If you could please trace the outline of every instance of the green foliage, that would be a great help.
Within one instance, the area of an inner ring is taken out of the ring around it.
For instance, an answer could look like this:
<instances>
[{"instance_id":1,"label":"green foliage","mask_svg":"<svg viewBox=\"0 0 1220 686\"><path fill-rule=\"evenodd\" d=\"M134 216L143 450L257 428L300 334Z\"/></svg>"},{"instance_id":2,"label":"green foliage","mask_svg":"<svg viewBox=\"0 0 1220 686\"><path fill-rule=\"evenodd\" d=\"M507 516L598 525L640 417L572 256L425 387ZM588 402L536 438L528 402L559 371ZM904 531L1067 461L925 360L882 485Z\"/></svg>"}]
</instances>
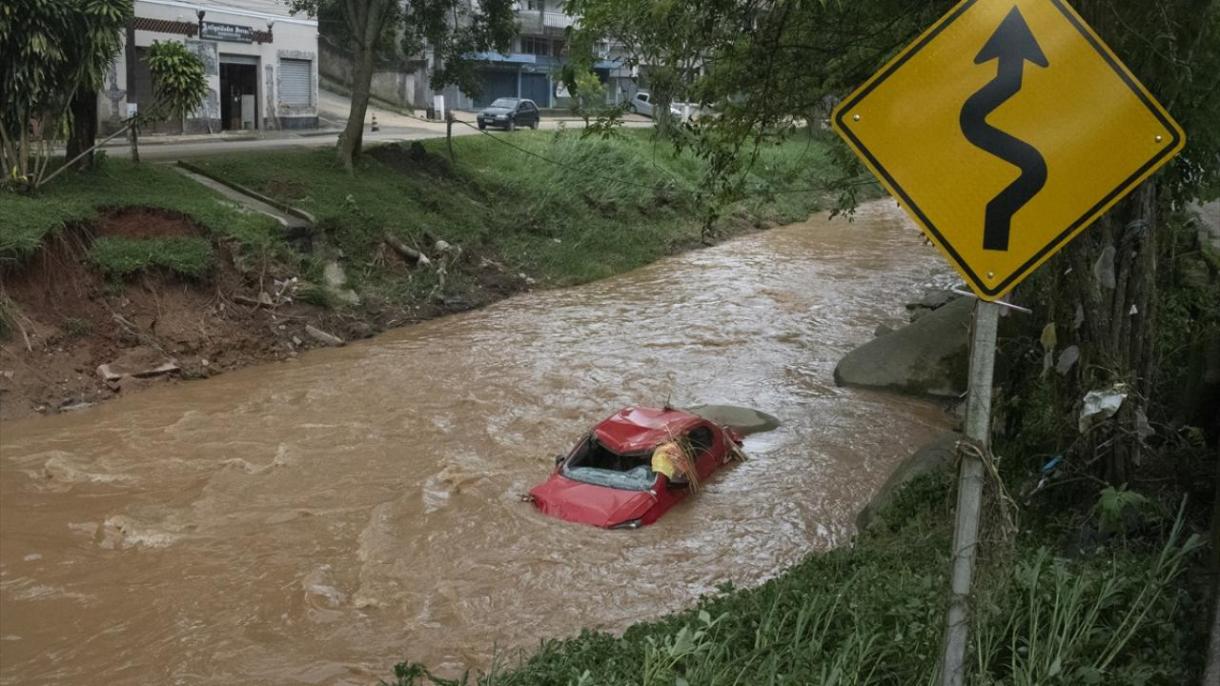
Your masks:
<instances>
[{"instance_id":1,"label":"green foliage","mask_svg":"<svg viewBox=\"0 0 1220 686\"><path fill-rule=\"evenodd\" d=\"M982 585L981 609L975 615L977 683L1028 686L1047 684L1109 684L1190 683L1186 640L1178 606L1180 591L1175 583L1192 556L1202 547L1197 536L1185 537L1181 515L1160 550L1138 551L1123 549L1080 560L1055 559L1047 549L1028 550L1000 586Z\"/></svg>"},{"instance_id":2,"label":"green foliage","mask_svg":"<svg viewBox=\"0 0 1220 686\"><path fill-rule=\"evenodd\" d=\"M154 41L147 53L146 60L153 79L155 91L155 114L142 114L142 118L171 116L182 117L199 107L208 93L208 87L202 61L182 43L174 41Z\"/></svg>"},{"instance_id":3,"label":"green foliage","mask_svg":"<svg viewBox=\"0 0 1220 686\"><path fill-rule=\"evenodd\" d=\"M7 183L21 187L33 185L45 171L48 156L47 143L61 138L67 132L69 103L79 90L96 90L101 87L103 76L118 51L123 28L133 13L131 0L6 0L0 7L0 98L0 158Z\"/></svg>"},{"instance_id":4,"label":"green foliage","mask_svg":"<svg viewBox=\"0 0 1220 686\"><path fill-rule=\"evenodd\" d=\"M573 95L572 106L573 111L584 118L587 124L591 118L604 114L607 108L604 95L604 86L593 71L586 69L572 72L571 89Z\"/></svg>"},{"instance_id":5,"label":"green foliage","mask_svg":"<svg viewBox=\"0 0 1220 686\"><path fill-rule=\"evenodd\" d=\"M765 5L749 2L676 3L665 0L568 0L567 9L583 17L570 48L579 61L592 62L594 45L607 37L623 47L626 65L637 67L659 110L659 134L691 149L707 163L701 185L712 200L730 204L742 193L741 185L767 145L793 137L801 128L814 129L828 116L828 105L862 80L888 56L953 3L946 0L913 3L906 0L855 2L785 0ZM855 185L865 172L836 141L841 171L836 183L846 207L855 203ZM694 101L715 114L687 128L669 123L668 102L681 98Z\"/></svg>"},{"instance_id":6,"label":"green foliage","mask_svg":"<svg viewBox=\"0 0 1220 686\"><path fill-rule=\"evenodd\" d=\"M136 238L105 237L97 239L89 248L89 259L107 275L113 277L123 277L142 271L158 268L163 268L184 276L199 278L208 273L214 266L215 257L211 244L207 239L195 237Z\"/></svg>"},{"instance_id":7,"label":"green foliage","mask_svg":"<svg viewBox=\"0 0 1220 686\"><path fill-rule=\"evenodd\" d=\"M1122 487L1106 486L1101 492L1094 510L1098 520L1099 531L1104 534L1125 533L1143 522L1145 513L1149 511L1152 503L1145 496Z\"/></svg>"},{"instance_id":8,"label":"green foliage","mask_svg":"<svg viewBox=\"0 0 1220 686\"><path fill-rule=\"evenodd\" d=\"M511 137L512 148L484 136L454 138L455 165L443 160L444 140L423 142L432 155L415 160L405 145L373 148L350 176L335 165L325 151L297 151L208 157L197 163L213 172L316 214L325 234L352 262L370 266L377 258L385 231L426 252L436 238L462 246L467 252L503 262L511 273L526 272L555 285L582 282L634 268L700 240L698 184L704 164L692 154L676 154L671 145L650 141L646 132L628 131L611 140L582 139L579 135L520 132ZM816 190L767 194L771 191L815 188L831 169L824 140L812 140L768 149L750 183L757 194L740 203L744 226L725 226L727 232L760 222L804 220L824 195ZM388 298L418 292L419 283L406 288L371 268L348 269L351 278L385 291ZM460 287L451 270L446 289Z\"/></svg>"}]
</instances>

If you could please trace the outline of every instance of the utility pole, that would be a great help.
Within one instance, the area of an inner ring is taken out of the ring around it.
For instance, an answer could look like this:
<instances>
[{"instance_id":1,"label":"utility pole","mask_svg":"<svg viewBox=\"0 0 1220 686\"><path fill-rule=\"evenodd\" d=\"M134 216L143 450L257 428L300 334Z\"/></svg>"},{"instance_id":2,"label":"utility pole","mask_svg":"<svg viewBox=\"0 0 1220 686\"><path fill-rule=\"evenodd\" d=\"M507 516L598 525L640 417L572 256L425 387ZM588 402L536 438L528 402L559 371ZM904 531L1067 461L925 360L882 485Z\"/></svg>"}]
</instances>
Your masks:
<instances>
[{"instance_id":1,"label":"utility pole","mask_svg":"<svg viewBox=\"0 0 1220 686\"><path fill-rule=\"evenodd\" d=\"M985 466L977 453L959 450L960 466L951 570L951 589L941 668L941 686L959 686L963 684L965 655L969 631L970 611L970 590L976 559L982 490L985 477ZM973 335L970 356L968 393L964 435L985 453L989 450L993 375L999 312L1001 305L980 300L976 304L973 321Z\"/></svg>"}]
</instances>

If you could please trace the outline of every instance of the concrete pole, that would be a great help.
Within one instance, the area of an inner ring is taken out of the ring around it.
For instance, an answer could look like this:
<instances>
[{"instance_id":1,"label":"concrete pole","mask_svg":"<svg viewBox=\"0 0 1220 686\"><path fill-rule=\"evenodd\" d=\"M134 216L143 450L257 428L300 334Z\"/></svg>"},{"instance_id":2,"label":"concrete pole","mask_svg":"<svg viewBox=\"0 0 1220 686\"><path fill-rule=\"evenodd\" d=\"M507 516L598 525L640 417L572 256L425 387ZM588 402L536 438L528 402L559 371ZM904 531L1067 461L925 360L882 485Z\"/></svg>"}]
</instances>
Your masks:
<instances>
[{"instance_id":1,"label":"concrete pole","mask_svg":"<svg viewBox=\"0 0 1220 686\"><path fill-rule=\"evenodd\" d=\"M962 686L964 679L964 663L969 634L969 597L977 547L981 496L985 475L983 462L972 454L963 453L961 457L951 571L951 590L941 667L941 686ZM975 307L970 363L965 432L967 438L983 446L989 446L993 374L999 309L999 305L979 300Z\"/></svg>"}]
</instances>

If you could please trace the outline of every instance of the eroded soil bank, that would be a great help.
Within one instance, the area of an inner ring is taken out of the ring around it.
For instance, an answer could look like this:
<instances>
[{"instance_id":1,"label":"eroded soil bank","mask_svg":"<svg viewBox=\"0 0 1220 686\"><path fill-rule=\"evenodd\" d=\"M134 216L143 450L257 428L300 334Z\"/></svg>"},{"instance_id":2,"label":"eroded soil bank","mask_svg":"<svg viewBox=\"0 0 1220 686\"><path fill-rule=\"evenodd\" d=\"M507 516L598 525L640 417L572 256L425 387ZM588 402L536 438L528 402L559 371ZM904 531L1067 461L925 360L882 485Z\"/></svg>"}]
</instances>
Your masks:
<instances>
[{"instance_id":1,"label":"eroded soil bank","mask_svg":"<svg viewBox=\"0 0 1220 686\"><path fill-rule=\"evenodd\" d=\"M159 387L82 412L8 422L0 440L0 635L5 641L0 683L269 683L366 684L388 675L392 663L416 659L450 673L489 664L494 652L535 647L539 638L571 636L584 627L613 630L684 607L723 584L752 585L849 536L855 514L899 461L949 423L939 407L915 399L834 386L834 364L879 326L906 320L902 305L946 270L890 202L864 206L855 224L817 218L667 259L620 276L573 288L521 294L485 308L392 331L372 339L194 383ZM724 472L654 526L632 532L600 531L542 517L518 497L547 474L551 456L623 404L665 402L728 403L759 408L780 417L781 428L746 440L751 460Z\"/></svg>"},{"instance_id":2,"label":"eroded soil bank","mask_svg":"<svg viewBox=\"0 0 1220 686\"><path fill-rule=\"evenodd\" d=\"M259 362L290 359L302 350L324 344L307 331L307 324L347 340L369 336L385 328L445 312L443 301L420 311L342 311L313 305L292 297L299 289L288 272L268 261L266 270L252 271L223 240L214 243L215 263L207 275L196 279L161 267L118 278L106 275L90 258L89 247L98 239L117 237L139 240L206 236L206 232L186 216L152 208L127 208L105 213L98 222L68 228L50 238L39 252L21 265L5 267L0 275L5 301L6 330L0 365L0 420L83 409L98 402L154 384L206 377Z\"/></svg>"}]
</instances>

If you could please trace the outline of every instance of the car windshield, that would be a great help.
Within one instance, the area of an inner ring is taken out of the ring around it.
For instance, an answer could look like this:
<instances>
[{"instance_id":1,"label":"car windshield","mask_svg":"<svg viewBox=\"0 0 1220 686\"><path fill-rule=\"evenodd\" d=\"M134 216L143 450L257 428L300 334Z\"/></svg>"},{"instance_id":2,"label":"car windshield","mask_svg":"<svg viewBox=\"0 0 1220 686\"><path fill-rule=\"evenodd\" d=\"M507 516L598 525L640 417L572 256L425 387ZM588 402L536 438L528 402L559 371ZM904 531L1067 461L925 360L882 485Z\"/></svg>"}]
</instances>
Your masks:
<instances>
[{"instance_id":1,"label":"car windshield","mask_svg":"<svg viewBox=\"0 0 1220 686\"><path fill-rule=\"evenodd\" d=\"M499 108L512 109L518 104L519 100L515 98L498 98L489 106L493 108Z\"/></svg>"},{"instance_id":2,"label":"car windshield","mask_svg":"<svg viewBox=\"0 0 1220 686\"><path fill-rule=\"evenodd\" d=\"M619 455L606 448L589 436L566 462L562 470L564 476L576 481L623 490L645 491L650 489L657 479L651 468L648 455Z\"/></svg>"}]
</instances>

